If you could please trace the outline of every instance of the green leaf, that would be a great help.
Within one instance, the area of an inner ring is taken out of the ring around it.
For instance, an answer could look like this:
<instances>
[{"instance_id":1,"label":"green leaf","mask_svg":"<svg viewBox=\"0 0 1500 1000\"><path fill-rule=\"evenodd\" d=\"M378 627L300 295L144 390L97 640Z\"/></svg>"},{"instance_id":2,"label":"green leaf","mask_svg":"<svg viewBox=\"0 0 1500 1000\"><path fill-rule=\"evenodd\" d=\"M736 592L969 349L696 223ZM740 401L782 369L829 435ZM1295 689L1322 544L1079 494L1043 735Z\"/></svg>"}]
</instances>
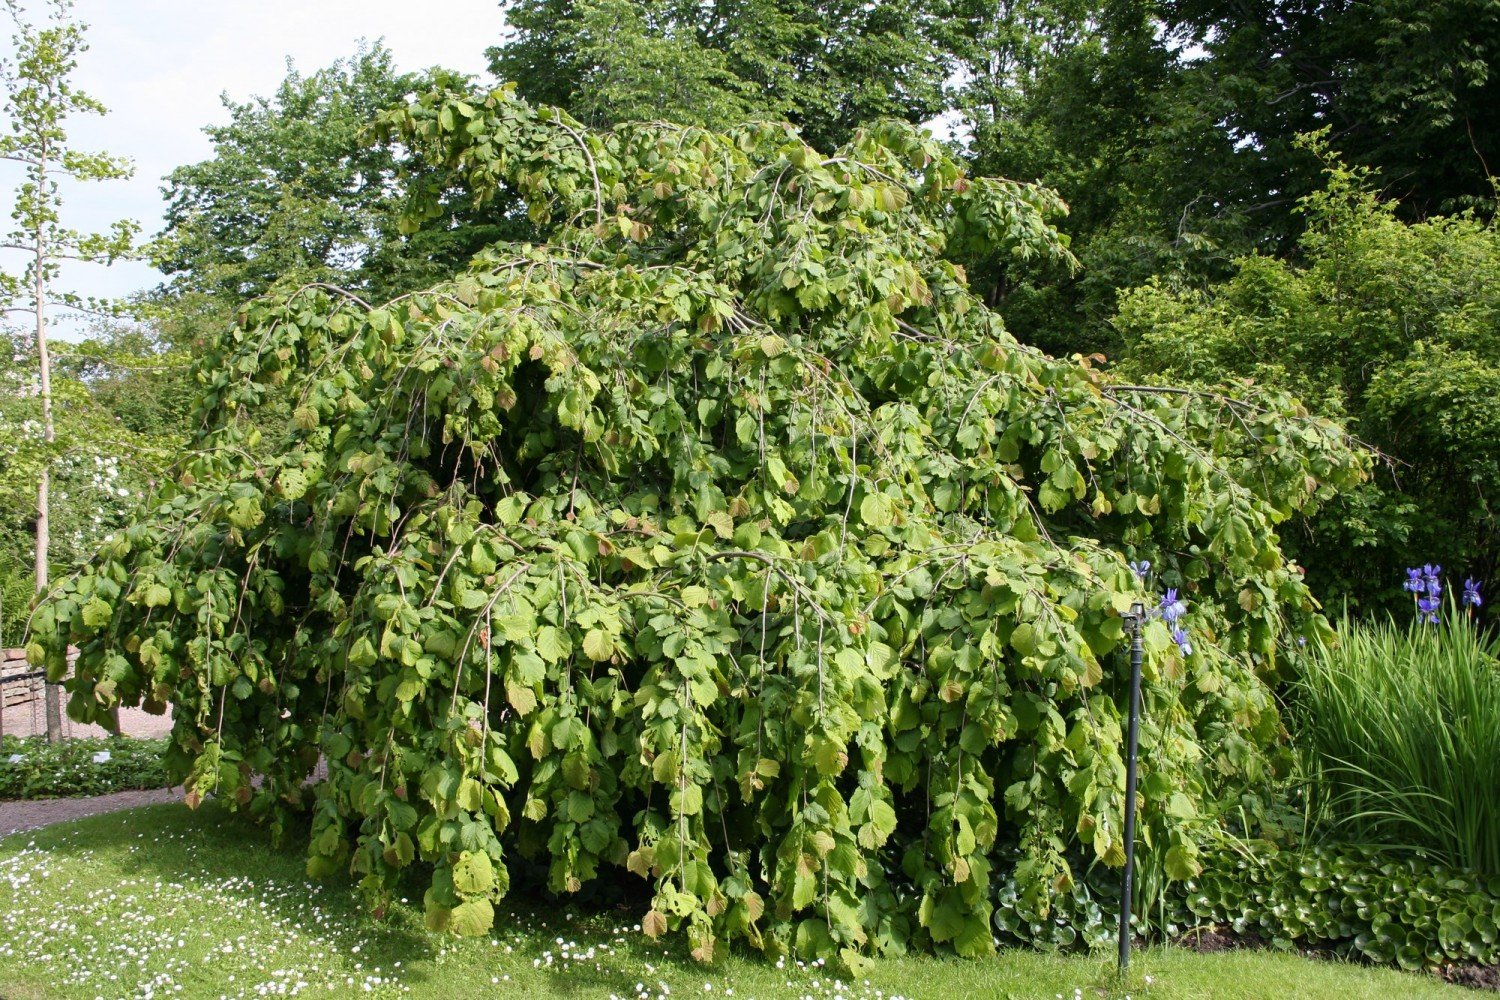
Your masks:
<instances>
[{"instance_id":1,"label":"green leaf","mask_svg":"<svg viewBox=\"0 0 1500 1000\"><path fill-rule=\"evenodd\" d=\"M1009 640L1011 647L1024 656L1030 656L1036 654L1038 647L1036 630L1030 623L1022 622L1015 627Z\"/></svg>"},{"instance_id":2,"label":"green leaf","mask_svg":"<svg viewBox=\"0 0 1500 1000\"><path fill-rule=\"evenodd\" d=\"M892 523L893 504L891 500L883 494L871 492L865 496L860 505L860 516L862 521L870 527L876 529L889 527Z\"/></svg>"},{"instance_id":3,"label":"green leaf","mask_svg":"<svg viewBox=\"0 0 1500 1000\"><path fill-rule=\"evenodd\" d=\"M83 605L81 617L85 626L91 629L100 629L108 624L112 616L112 609L109 604L95 596Z\"/></svg>"},{"instance_id":4,"label":"green leaf","mask_svg":"<svg viewBox=\"0 0 1500 1000\"><path fill-rule=\"evenodd\" d=\"M446 928L461 937L475 937L487 933L493 925L494 911L490 902L486 899L469 899L454 907L448 917Z\"/></svg>"},{"instance_id":5,"label":"green leaf","mask_svg":"<svg viewBox=\"0 0 1500 1000\"><path fill-rule=\"evenodd\" d=\"M536 649L539 655L547 662L554 663L566 658L571 652L571 646L566 637L557 629L550 625L541 627L536 636Z\"/></svg>"},{"instance_id":6,"label":"green leaf","mask_svg":"<svg viewBox=\"0 0 1500 1000\"><path fill-rule=\"evenodd\" d=\"M609 634L599 629L590 629L586 634L583 641L583 651L592 661L601 662L608 660L614 652L614 643Z\"/></svg>"},{"instance_id":7,"label":"green leaf","mask_svg":"<svg viewBox=\"0 0 1500 1000\"><path fill-rule=\"evenodd\" d=\"M494 885L494 870L492 862L488 854L482 852L464 851L453 867L452 874L454 888L462 895L469 896L487 893Z\"/></svg>"}]
</instances>

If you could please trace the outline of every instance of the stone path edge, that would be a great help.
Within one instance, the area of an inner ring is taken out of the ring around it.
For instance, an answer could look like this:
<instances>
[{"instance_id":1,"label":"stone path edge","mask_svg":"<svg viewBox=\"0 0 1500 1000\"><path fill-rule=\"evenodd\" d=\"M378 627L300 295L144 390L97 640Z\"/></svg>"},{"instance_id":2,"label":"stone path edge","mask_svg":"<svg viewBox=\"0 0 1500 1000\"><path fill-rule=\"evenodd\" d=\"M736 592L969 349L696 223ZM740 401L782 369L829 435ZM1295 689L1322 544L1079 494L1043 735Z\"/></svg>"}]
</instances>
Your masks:
<instances>
[{"instance_id":1,"label":"stone path edge","mask_svg":"<svg viewBox=\"0 0 1500 1000\"><path fill-rule=\"evenodd\" d=\"M136 807L179 801L184 797L181 788L124 791L91 797L5 801L0 803L0 838L5 838L13 834L37 829L53 824Z\"/></svg>"}]
</instances>

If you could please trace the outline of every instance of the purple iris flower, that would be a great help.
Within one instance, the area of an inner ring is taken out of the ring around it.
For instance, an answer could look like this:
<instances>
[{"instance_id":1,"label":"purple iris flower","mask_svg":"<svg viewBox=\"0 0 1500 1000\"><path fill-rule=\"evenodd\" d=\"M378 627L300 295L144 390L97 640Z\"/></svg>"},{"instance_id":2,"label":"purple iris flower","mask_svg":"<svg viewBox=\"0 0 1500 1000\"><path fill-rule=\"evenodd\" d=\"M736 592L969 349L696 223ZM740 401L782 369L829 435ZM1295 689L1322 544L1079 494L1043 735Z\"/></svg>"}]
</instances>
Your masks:
<instances>
[{"instance_id":1,"label":"purple iris flower","mask_svg":"<svg viewBox=\"0 0 1500 1000\"><path fill-rule=\"evenodd\" d=\"M1412 593L1420 593L1424 589L1421 570L1416 568L1408 568L1406 571L1408 579L1403 585L1403 589Z\"/></svg>"},{"instance_id":2,"label":"purple iris flower","mask_svg":"<svg viewBox=\"0 0 1500 1000\"><path fill-rule=\"evenodd\" d=\"M1441 600L1434 596L1420 598L1417 602L1420 619L1429 624L1436 624L1438 620L1438 612L1441 606Z\"/></svg>"},{"instance_id":3,"label":"purple iris flower","mask_svg":"<svg viewBox=\"0 0 1500 1000\"><path fill-rule=\"evenodd\" d=\"M1172 639L1178 646L1184 656L1190 656L1192 653L1192 646L1189 635L1186 630L1180 627L1175 627L1172 632Z\"/></svg>"},{"instance_id":4,"label":"purple iris flower","mask_svg":"<svg viewBox=\"0 0 1500 1000\"><path fill-rule=\"evenodd\" d=\"M1470 578L1465 580L1464 586L1463 603L1466 608L1477 608L1483 605L1479 581Z\"/></svg>"},{"instance_id":5,"label":"purple iris flower","mask_svg":"<svg viewBox=\"0 0 1500 1000\"><path fill-rule=\"evenodd\" d=\"M1159 608L1159 612L1163 620L1170 625L1175 625L1180 617L1187 612L1187 605L1178 598L1178 592L1176 588L1171 588L1166 591Z\"/></svg>"},{"instance_id":6,"label":"purple iris flower","mask_svg":"<svg viewBox=\"0 0 1500 1000\"><path fill-rule=\"evenodd\" d=\"M1151 567L1151 563L1145 559L1137 562L1133 561L1129 563L1129 567L1139 579L1144 580L1149 574Z\"/></svg>"}]
</instances>

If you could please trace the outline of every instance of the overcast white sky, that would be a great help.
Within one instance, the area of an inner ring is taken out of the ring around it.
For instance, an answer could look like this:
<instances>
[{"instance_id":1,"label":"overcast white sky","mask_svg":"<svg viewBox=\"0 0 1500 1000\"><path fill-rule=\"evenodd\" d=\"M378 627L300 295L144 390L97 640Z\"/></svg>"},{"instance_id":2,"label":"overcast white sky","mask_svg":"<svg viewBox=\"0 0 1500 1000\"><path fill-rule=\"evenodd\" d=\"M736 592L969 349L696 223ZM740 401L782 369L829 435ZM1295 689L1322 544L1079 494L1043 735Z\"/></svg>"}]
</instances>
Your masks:
<instances>
[{"instance_id":1,"label":"overcast white sky","mask_svg":"<svg viewBox=\"0 0 1500 1000\"><path fill-rule=\"evenodd\" d=\"M103 150L134 160L137 175L129 181L89 185L70 192L65 211L67 224L88 232L123 217L138 219L147 235L161 227L161 177L174 167L207 158L213 151L201 128L228 120L219 95L240 99L271 92L285 75L288 56L304 71L311 71L354 52L358 39L383 39L404 70L439 65L478 74L484 71L484 49L498 40L504 25L499 0L76 0L76 14L89 25L90 51L83 56L74 81L111 109L107 117L77 119L71 129L78 148ZM66 281L80 294L117 297L156 283L161 276L139 263L77 270ZM18 177L0 172L0 193L11 190ZM10 51L8 25L0 26L0 48ZM0 204L8 212L8 198L0 194Z\"/></svg>"}]
</instances>

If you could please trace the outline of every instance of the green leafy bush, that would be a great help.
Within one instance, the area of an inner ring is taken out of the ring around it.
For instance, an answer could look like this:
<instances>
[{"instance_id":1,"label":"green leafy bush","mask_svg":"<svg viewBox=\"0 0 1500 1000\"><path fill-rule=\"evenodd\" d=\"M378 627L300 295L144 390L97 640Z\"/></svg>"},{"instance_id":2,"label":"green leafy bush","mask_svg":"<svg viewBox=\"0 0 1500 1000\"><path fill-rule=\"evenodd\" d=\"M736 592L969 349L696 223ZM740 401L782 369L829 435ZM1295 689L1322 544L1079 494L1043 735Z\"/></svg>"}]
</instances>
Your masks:
<instances>
[{"instance_id":1,"label":"green leafy bush","mask_svg":"<svg viewBox=\"0 0 1500 1000\"><path fill-rule=\"evenodd\" d=\"M1421 857L1397 858L1370 848L1347 847L1284 851L1267 842L1253 842L1240 849L1207 853L1204 872L1180 886L1179 925L1188 927L1194 921L1231 928L1238 934L1254 934L1278 946L1329 948L1342 955L1413 969L1451 962L1500 963L1500 879L1481 877L1439 865Z\"/></svg>"},{"instance_id":2,"label":"green leafy bush","mask_svg":"<svg viewBox=\"0 0 1500 1000\"><path fill-rule=\"evenodd\" d=\"M1400 856L1374 848L1349 845L1285 847L1272 842L1217 838L1200 856L1202 871L1189 879L1164 883L1159 894L1143 893L1138 900L1133 932L1154 940L1180 941L1210 930L1231 933L1246 944L1330 950L1341 956L1413 969L1453 962L1500 962L1500 880L1450 868L1421 855ZM1071 951L1112 947L1118 934L1119 873L1097 867L1074 882L1059 887L1042 909L1028 904L1010 883L1002 883L996 898L994 925L1002 941L1050 950Z\"/></svg>"},{"instance_id":3,"label":"green leafy bush","mask_svg":"<svg viewBox=\"0 0 1500 1000\"><path fill-rule=\"evenodd\" d=\"M1314 817L1340 840L1421 850L1459 868L1500 874L1500 644L1453 611L1440 624L1400 626L1392 621L1342 622L1336 642L1314 643L1292 691L1294 738L1307 754L1307 793Z\"/></svg>"},{"instance_id":4,"label":"green leafy bush","mask_svg":"<svg viewBox=\"0 0 1500 1000\"><path fill-rule=\"evenodd\" d=\"M29 799L86 796L129 790L163 788L171 784L165 763L166 739L72 739L53 744L40 737L23 739L7 736L0 740L0 799Z\"/></svg>"},{"instance_id":5,"label":"green leafy bush","mask_svg":"<svg viewBox=\"0 0 1500 1000\"><path fill-rule=\"evenodd\" d=\"M558 893L630 871L655 887L645 933L683 932L701 960L740 940L765 951L842 959L936 947L975 956L992 950L991 875L998 863L1030 900L1069 877L1069 856L1122 864L1121 613L1148 596L1125 558L1147 559L1192 608L1180 623L1198 638L1187 654L1160 620L1148 627L1146 782L1150 861L1178 879L1196 873L1198 829L1266 784L1281 723L1268 683L1289 640L1327 629L1275 528L1360 477L1363 463L1333 424L1300 417L1277 395L1251 401L1116 386L1086 364L1053 360L1015 342L945 254L977 245L1028 257L1064 253L1045 219L1057 200L1033 186L967 176L943 146L904 124L881 124L825 157L784 126L752 125L724 134L652 123L598 132L501 91L429 93L384 125L450 175L413 214L436 213L455 188L483 202L508 185L557 228L548 246L495 246L449 284L378 307L323 286L254 304L202 361L201 438L150 516L131 526L37 612L35 657L57 673L67 642L81 647L69 711L86 720L119 703L173 703L176 723L168 759L195 801L211 793L283 828L289 807L311 806L310 872L353 872L377 906L420 864L430 927L481 934L509 883L508 856L542 860ZM284 427L247 420L271 398L293 403ZM303 787L322 754L328 780Z\"/></svg>"},{"instance_id":6,"label":"green leafy bush","mask_svg":"<svg viewBox=\"0 0 1500 1000\"><path fill-rule=\"evenodd\" d=\"M1466 214L1409 224L1397 217L1394 203L1378 200L1370 172L1343 167L1314 138L1305 144L1326 158L1327 187L1300 202L1308 221L1298 262L1251 255L1236 262L1236 275L1203 291L1152 283L1123 295L1115 324L1130 347L1118 370L1122 377L1164 379L1180 385L1210 388L1249 380L1291 391L1322 415L1347 419L1352 432L1387 456L1372 480L1325 508L1308 530L1287 533L1319 594L1346 594L1356 611L1391 605L1390 581L1406 566L1433 561L1492 580L1500 569L1500 526L1492 499L1500 490L1500 327L1500 227Z\"/></svg>"}]
</instances>

